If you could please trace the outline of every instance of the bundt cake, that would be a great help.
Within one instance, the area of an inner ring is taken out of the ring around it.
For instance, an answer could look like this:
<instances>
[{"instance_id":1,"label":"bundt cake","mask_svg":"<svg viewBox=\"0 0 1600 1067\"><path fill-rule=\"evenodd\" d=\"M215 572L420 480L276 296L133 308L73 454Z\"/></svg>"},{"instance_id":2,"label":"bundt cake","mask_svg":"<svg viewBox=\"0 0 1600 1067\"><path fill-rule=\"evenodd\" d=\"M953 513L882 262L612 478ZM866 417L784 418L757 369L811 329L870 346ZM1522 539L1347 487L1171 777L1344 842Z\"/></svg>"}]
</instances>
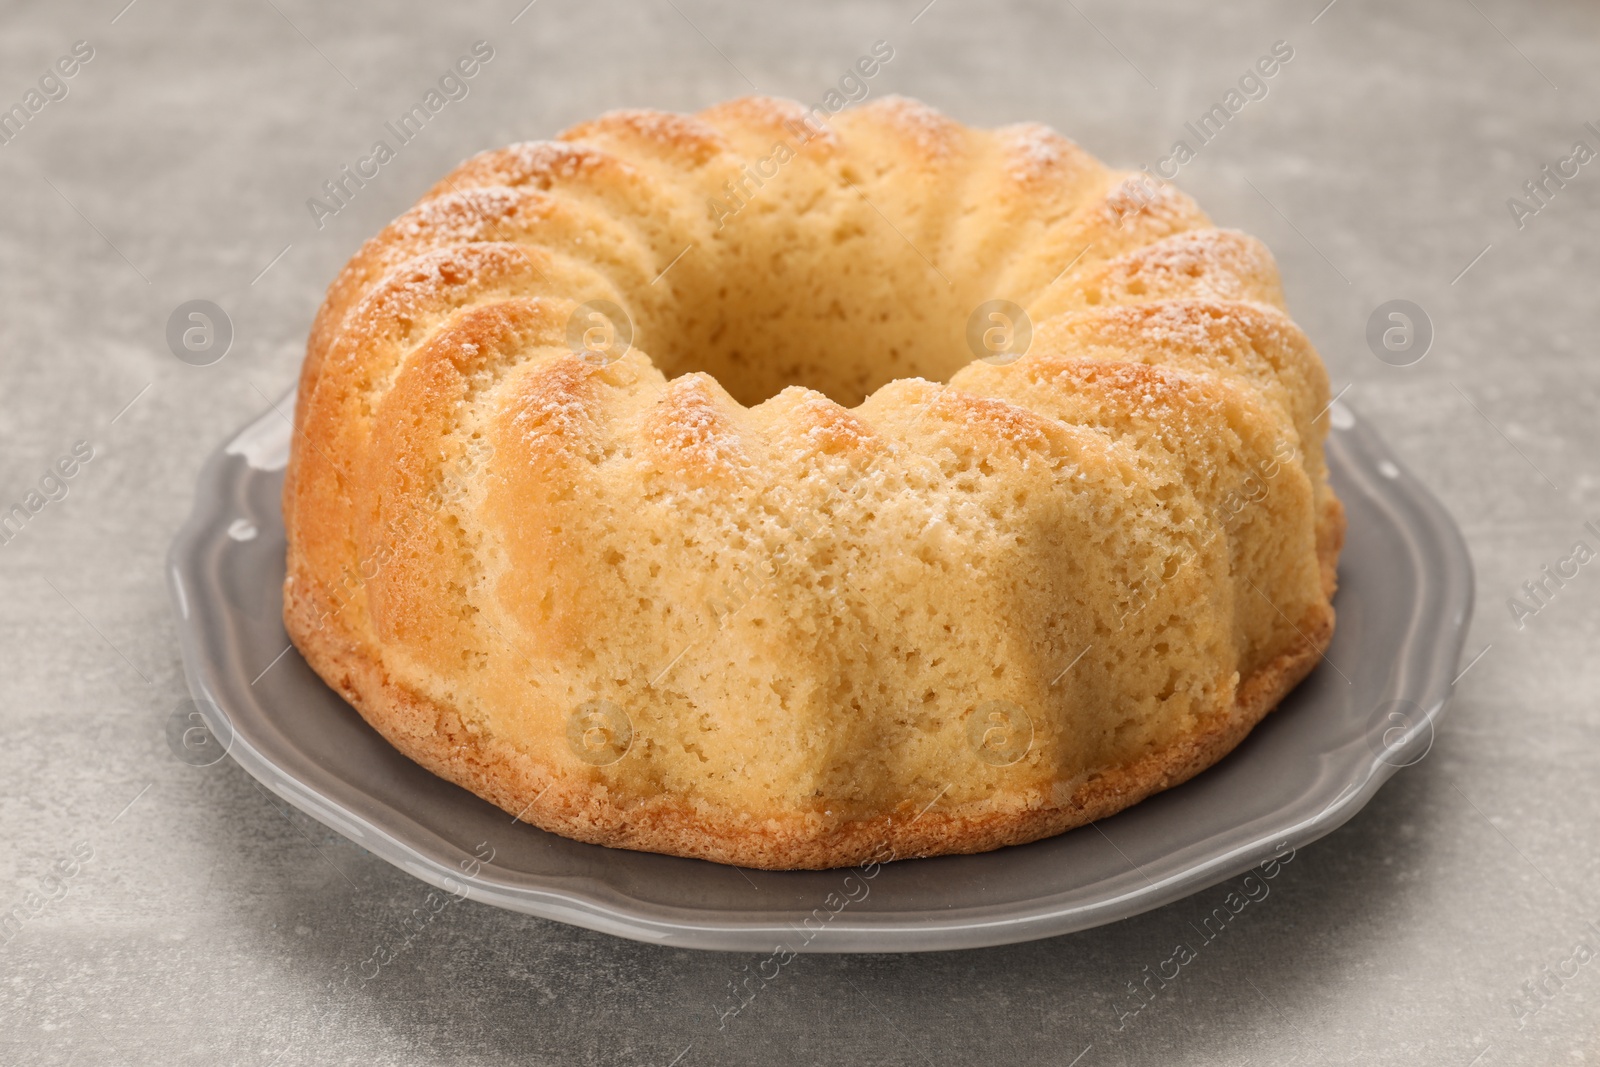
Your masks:
<instances>
[{"instance_id":1,"label":"bundt cake","mask_svg":"<svg viewBox=\"0 0 1600 1067\"><path fill-rule=\"evenodd\" d=\"M1333 632L1332 595L1344 513L1327 485L1322 448L1328 377L1312 345L1286 314L1273 259L1256 239L1216 227L1173 186L1110 170L1042 125L973 130L911 100L893 97L831 115L767 97L735 100L692 116L627 110L466 161L360 250L334 282L309 334L284 495L288 550L284 621L307 662L403 754L530 824L583 841L763 868L819 868L1023 843L1101 819L1218 761L1317 663Z\"/></svg>"}]
</instances>

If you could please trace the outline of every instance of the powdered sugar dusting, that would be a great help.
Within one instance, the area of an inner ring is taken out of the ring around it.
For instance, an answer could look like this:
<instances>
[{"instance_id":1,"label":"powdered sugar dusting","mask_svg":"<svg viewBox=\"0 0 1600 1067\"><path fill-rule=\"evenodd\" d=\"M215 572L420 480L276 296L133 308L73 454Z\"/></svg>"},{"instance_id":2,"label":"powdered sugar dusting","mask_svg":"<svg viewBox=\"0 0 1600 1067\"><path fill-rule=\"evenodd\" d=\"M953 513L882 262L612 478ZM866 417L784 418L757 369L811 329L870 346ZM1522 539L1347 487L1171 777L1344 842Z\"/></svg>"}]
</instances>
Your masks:
<instances>
[{"instance_id":1,"label":"powdered sugar dusting","mask_svg":"<svg viewBox=\"0 0 1600 1067\"><path fill-rule=\"evenodd\" d=\"M424 201L390 224L391 235L402 240L415 240L425 237L461 241L479 240L495 233L496 224L515 214L525 195L505 186L489 186L451 193Z\"/></svg>"},{"instance_id":2,"label":"powdered sugar dusting","mask_svg":"<svg viewBox=\"0 0 1600 1067\"><path fill-rule=\"evenodd\" d=\"M515 402L519 407L511 426L528 446L535 446L542 439L551 439L564 448L588 440L595 428L595 417L586 385L587 368L574 359L562 359L536 371L519 391Z\"/></svg>"},{"instance_id":3,"label":"powdered sugar dusting","mask_svg":"<svg viewBox=\"0 0 1600 1067\"><path fill-rule=\"evenodd\" d=\"M1233 330L1225 317L1210 314L1207 307L1186 302L1157 302L1137 308L1108 309L1101 319L1105 332L1113 337L1120 333L1135 340L1144 339L1205 354L1221 352Z\"/></svg>"},{"instance_id":4,"label":"powdered sugar dusting","mask_svg":"<svg viewBox=\"0 0 1600 1067\"><path fill-rule=\"evenodd\" d=\"M484 288L486 283L527 269L530 251L514 245L495 243L438 248L406 260L386 274L363 299L350 319L346 330L357 337L390 334L397 326L402 334L412 329L428 310L464 303L472 291Z\"/></svg>"},{"instance_id":5,"label":"powdered sugar dusting","mask_svg":"<svg viewBox=\"0 0 1600 1067\"><path fill-rule=\"evenodd\" d=\"M773 133L773 127L780 127L783 132L778 135L792 141L797 138L805 145L822 144L836 148L842 143L826 121L820 121L798 101L783 97L751 96L731 101L700 113L700 118L721 131L736 123L752 124L763 132Z\"/></svg>"},{"instance_id":6,"label":"powdered sugar dusting","mask_svg":"<svg viewBox=\"0 0 1600 1067\"><path fill-rule=\"evenodd\" d=\"M502 184L513 187L531 183L547 189L552 180L572 181L607 164L617 165L621 162L592 146L544 140L519 142L474 158L468 165L482 167L496 175Z\"/></svg>"},{"instance_id":7,"label":"powdered sugar dusting","mask_svg":"<svg viewBox=\"0 0 1600 1067\"><path fill-rule=\"evenodd\" d=\"M1074 147L1071 142L1049 127L1038 123L1024 123L1005 127L996 132L1004 139L1005 153L1005 171L1008 177L1020 183L1036 181L1061 165Z\"/></svg>"},{"instance_id":8,"label":"powdered sugar dusting","mask_svg":"<svg viewBox=\"0 0 1600 1067\"><path fill-rule=\"evenodd\" d=\"M1155 344L1215 356L1243 345L1261 349L1290 347L1299 342L1298 330L1280 311L1264 305L1201 299L1181 299L1106 308L1071 314L1059 321L1070 333L1092 346L1110 344L1137 351Z\"/></svg>"},{"instance_id":9,"label":"powdered sugar dusting","mask_svg":"<svg viewBox=\"0 0 1600 1067\"><path fill-rule=\"evenodd\" d=\"M812 390L805 390L805 396L796 409L797 422L805 426L804 435L808 447L818 452L832 452L857 447L874 436L864 423L837 403Z\"/></svg>"},{"instance_id":10,"label":"powdered sugar dusting","mask_svg":"<svg viewBox=\"0 0 1600 1067\"><path fill-rule=\"evenodd\" d=\"M666 155L687 151L694 164L700 165L729 147L715 128L695 117L666 111L639 109L608 111L596 119L563 132L561 139L565 141L577 141L618 128L629 130Z\"/></svg>"},{"instance_id":11,"label":"powdered sugar dusting","mask_svg":"<svg viewBox=\"0 0 1600 1067\"><path fill-rule=\"evenodd\" d=\"M958 126L938 111L921 102L892 93L860 109L883 117L900 132L911 137L921 152L928 156L943 159L952 155L952 145Z\"/></svg>"},{"instance_id":12,"label":"powdered sugar dusting","mask_svg":"<svg viewBox=\"0 0 1600 1067\"><path fill-rule=\"evenodd\" d=\"M698 375L687 375L671 382L660 404L647 421L647 431L652 442L660 453L671 456L675 465L716 469L745 465L746 458L735 430L717 407L706 380Z\"/></svg>"},{"instance_id":13,"label":"powdered sugar dusting","mask_svg":"<svg viewBox=\"0 0 1600 1067\"><path fill-rule=\"evenodd\" d=\"M1121 290L1120 295L1152 299L1180 295L1219 300L1253 300L1270 296L1263 281L1272 278L1276 269L1264 246L1239 232L1203 229L1170 236L1116 259L1108 266L1103 277L1104 284Z\"/></svg>"}]
</instances>

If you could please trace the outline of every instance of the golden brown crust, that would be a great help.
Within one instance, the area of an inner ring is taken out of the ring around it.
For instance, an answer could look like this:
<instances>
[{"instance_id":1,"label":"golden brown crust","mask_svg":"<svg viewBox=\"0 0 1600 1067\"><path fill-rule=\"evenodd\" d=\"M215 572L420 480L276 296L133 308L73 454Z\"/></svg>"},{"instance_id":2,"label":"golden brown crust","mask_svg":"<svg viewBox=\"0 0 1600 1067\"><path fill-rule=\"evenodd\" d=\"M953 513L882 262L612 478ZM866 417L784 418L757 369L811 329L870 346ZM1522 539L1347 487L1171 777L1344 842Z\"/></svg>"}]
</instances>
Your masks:
<instances>
[{"instance_id":1,"label":"golden brown crust","mask_svg":"<svg viewBox=\"0 0 1600 1067\"><path fill-rule=\"evenodd\" d=\"M824 868L883 858L973 852L1039 839L1110 815L1217 762L1315 666L1330 640L1343 510L1327 486L1321 448L1329 385L1319 357L1285 313L1272 256L1252 237L1214 229L1187 196L1114 173L1042 126L974 131L910 100L888 99L837 115L823 129L794 104L751 97L688 116L616 111L545 141L471 158L360 250L330 288L309 340L283 501L289 545L284 622L307 661L404 755L532 824L583 841L766 868ZM1034 347L1017 363L972 361L970 310L1003 295L1033 315ZM608 699L629 704L635 739L624 760L596 767L572 746L568 712ZM627 307L633 349L614 361L580 357L571 341L582 303L598 299ZM999 703L1030 718L1027 750L992 764L972 739L978 710Z\"/></svg>"}]
</instances>

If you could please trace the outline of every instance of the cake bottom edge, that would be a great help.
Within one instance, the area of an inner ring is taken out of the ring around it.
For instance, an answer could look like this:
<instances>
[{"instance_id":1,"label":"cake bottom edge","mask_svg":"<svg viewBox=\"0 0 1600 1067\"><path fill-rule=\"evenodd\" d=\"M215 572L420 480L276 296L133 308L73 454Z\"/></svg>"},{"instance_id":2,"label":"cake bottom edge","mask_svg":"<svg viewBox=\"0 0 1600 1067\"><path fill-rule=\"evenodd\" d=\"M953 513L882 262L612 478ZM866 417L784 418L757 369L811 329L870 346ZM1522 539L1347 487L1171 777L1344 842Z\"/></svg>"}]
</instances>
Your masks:
<instances>
[{"instance_id":1,"label":"cake bottom edge","mask_svg":"<svg viewBox=\"0 0 1600 1067\"><path fill-rule=\"evenodd\" d=\"M291 637L313 669L395 748L416 763L535 826L583 842L762 869L831 869L927 856L976 853L1043 839L1099 820L1186 781L1220 761L1315 668L1332 640L1336 617L1330 602L1297 630L1302 640L1239 683L1232 706L1213 713L1199 727L1130 763L1091 775L1064 802L1010 811L969 814L937 810L937 797L912 818L896 813L817 827L800 816L793 824L721 825L669 798L641 804L619 804L585 780L550 778L506 744L487 746L467 729L456 711L391 679L377 658L364 652L360 643L327 627L311 598L298 593L292 577L286 582L284 616ZM1330 598L1343 531L1342 511L1336 504L1325 513L1318 545Z\"/></svg>"}]
</instances>

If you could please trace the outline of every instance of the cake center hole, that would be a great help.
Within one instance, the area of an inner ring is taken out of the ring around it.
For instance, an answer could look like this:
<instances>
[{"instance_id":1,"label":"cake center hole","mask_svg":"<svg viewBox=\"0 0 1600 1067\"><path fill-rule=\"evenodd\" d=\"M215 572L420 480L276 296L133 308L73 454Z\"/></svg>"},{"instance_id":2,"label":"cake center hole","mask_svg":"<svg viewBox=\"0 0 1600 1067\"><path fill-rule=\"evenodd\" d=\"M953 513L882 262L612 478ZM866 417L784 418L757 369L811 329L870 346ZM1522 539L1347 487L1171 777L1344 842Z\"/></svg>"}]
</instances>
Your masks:
<instances>
[{"instance_id":1,"label":"cake center hole","mask_svg":"<svg viewBox=\"0 0 1600 1067\"><path fill-rule=\"evenodd\" d=\"M975 357L967 339L968 323L978 302L961 294L960 280L929 262L889 223L870 211L867 219L854 214L837 226L815 225L805 219L741 218L728 225L715 244L690 250L671 270L673 299L661 331L651 331L651 354L669 378L697 370L711 374L738 402L752 407L794 384L813 389L850 408L882 386L897 378L918 377L942 382Z\"/></svg>"}]
</instances>

